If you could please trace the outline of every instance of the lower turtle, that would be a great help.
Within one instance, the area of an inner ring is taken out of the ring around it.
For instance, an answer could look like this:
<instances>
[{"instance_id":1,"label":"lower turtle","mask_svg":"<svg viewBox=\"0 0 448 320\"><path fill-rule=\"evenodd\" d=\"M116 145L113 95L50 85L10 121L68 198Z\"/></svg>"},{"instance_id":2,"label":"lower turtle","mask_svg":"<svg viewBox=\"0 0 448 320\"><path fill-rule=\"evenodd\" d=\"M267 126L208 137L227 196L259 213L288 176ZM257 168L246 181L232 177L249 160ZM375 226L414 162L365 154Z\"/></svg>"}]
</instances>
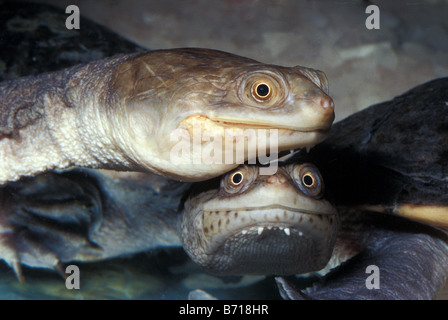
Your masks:
<instances>
[{"instance_id":1,"label":"lower turtle","mask_svg":"<svg viewBox=\"0 0 448 320\"><path fill-rule=\"evenodd\" d=\"M194 261L212 273L221 274L295 274L320 270L326 266L332 254L338 232L339 220L336 210L324 197L323 182L316 167L308 163L280 167L277 173L272 175L259 175L260 167L244 165L220 178L198 184L189 192L190 185L160 177L134 173L127 174L96 170L78 169L60 173L53 172L9 184L1 190L0 199L2 235L1 258L14 268L19 279L23 280L20 264L41 268L60 269L61 264L73 261L95 261L149 250L161 247L182 245ZM183 202L185 193L189 194L187 201Z\"/></svg>"}]
</instances>

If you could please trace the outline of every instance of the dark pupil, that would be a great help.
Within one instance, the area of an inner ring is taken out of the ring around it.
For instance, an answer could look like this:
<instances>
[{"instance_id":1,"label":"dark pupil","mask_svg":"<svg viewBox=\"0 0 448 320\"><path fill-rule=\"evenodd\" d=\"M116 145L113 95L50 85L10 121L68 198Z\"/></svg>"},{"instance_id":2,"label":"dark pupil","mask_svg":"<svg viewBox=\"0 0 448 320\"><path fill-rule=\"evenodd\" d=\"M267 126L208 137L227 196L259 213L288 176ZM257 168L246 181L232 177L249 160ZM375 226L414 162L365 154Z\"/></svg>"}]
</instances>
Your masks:
<instances>
[{"instance_id":1,"label":"dark pupil","mask_svg":"<svg viewBox=\"0 0 448 320\"><path fill-rule=\"evenodd\" d=\"M312 186L314 181L312 177L308 175L306 175L303 179L304 184L307 186Z\"/></svg>"},{"instance_id":2,"label":"dark pupil","mask_svg":"<svg viewBox=\"0 0 448 320\"><path fill-rule=\"evenodd\" d=\"M236 184L240 183L242 180L242 174L238 173L237 173L233 175L232 180L233 183Z\"/></svg>"},{"instance_id":3,"label":"dark pupil","mask_svg":"<svg viewBox=\"0 0 448 320\"><path fill-rule=\"evenodd\" d=\"M269 87L265 84L260 84L259 86L258 84L256 91L257 89L257 94L262 97L264 97L268 95L269 93Z\"/></svg>"}]
</instances>

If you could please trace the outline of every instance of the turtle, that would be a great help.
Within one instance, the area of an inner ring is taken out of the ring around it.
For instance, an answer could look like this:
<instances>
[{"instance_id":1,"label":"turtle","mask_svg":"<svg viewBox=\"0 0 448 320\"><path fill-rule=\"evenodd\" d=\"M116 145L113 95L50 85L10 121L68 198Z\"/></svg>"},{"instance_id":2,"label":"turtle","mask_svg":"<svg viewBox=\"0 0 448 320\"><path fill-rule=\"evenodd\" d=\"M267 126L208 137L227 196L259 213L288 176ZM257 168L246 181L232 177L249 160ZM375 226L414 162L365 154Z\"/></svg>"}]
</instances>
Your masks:
<instances>
[{"instance_id":1,"label":"turtle","mask_svg":"<svg viewBox=\"0 0 448 320\"><path fill-rule=\"evenodd\" d=\"M96 184L95 179L88 178L90 173L95 177L103 175L100 171L90 171L86 169L81 169L79 172L77 171L66 172L62 174L63 179L66 179L66 186L79 184L83 186L73 193L73 191L64 187L64 184L60 185L60 188L56 194L62 194L62 198L58 200L64 200L63 202L68 199L70 204L68 206L69 212L68 216L71 217L69 222L63 221L65 223L71 223L73 228L72 230L74 235L77 233L82 235L78 238L78 242L79 247L85 247L91 249L97 254L102 249L95 242L90 239L90 237L98 225L102 218L100 213L103 213L102 203L96 197L101 192L95 191L95 186ZM21 206L26 208L26 203L32 209L31 211L23 210L26 212L21 215L13 215L13 222L16 218L19 223L23 217L30 216L38 219L25 220L21 222L23 226L38 232L39 228L41 228L40 222L49 218L49 217L58 220L58 218L64 218L66 211L63 215L60 210L56 210L55 207L46 207L48 203L44 204L44 206L40 205L36 208L35 206L36 202L21 202L17 203L14 199L28 198L34 192L36 192L45 199L45 195L47 195L47 200L51 199L51 195L48 199L49 193L47 192L40 192L39 189L44 190L51 190L51 183L48 183L46 176L51 177L59 177L55 180L61 179L59 173L54 172L52 173L48 173L44 176L39 176L30 180L25 179L16 183L8 184L4 190L9 190L7 194L9 199L13 199L12 202L6 202L7 207L14 203L20 207ZM438 245L442 247L439 253L443 257L443 247L440 243L440 240L434 236L429 236L423 239L422 241L434 247ZM440 276L440 272L437 272L438 277L428 280L428 287L423 291L433 292L434 288L441 282L442 276ZM430 261L435 260L427 252L422 250L423 261ZM118 177L119 181L121 179L128 184L129 180L134 181L132 174L128 174L126 179L125 175ZM76 208L79 204L79 200L81 204L85 201L86 205L84 206L84 210L76 211ZM164 236L170 233L164 229L167 225L162 224L161 233ZM291 228L286 232L284 226L280 233L281 234L288 237L287 232L291 232ZM58 223L44 227L52 227L56 230L61 227ZM39 257L45 257L45 250L42 252L36 251L39 255ZM263 228L260 235L264 235L268 234L268 230ZM134 186L130 188L133 192L139 188L136 187L131 182L130 186ZM157 177L155 179L164 183L167 182L163 178ZM169 219L167 215L163 215L161 221ZM364 222L365 216L364 214L358 221ZM74 214L76 212L88 212L85 214ZM31 193L28 194L30 185L38 188L31 187ZM18 192L17 190L28 190L23 193ZM161 193L165 195L166 189L159 189L164 191ZM256 227L256 233L258 234L259 227ZM39 183L38 181L43 179L44 183ZM89 193L89 197L85 197L85 193ZM40 244L45 248L45 242ZM433 270L439 270L434 265ZM279 230L272 230L272 232L279 232ZM53 243L50 239L46 243ZM12 208L17 208L13 204ZM160 240L155 240L156 244ZM412 232L411 237L415 235ZM340 141L337 139L336 144ZM150 188L154 188L153 184ZM278 283L282 283L280 279ZM323 293L325 293L325 289L323 289ZM290 295L293 291L289 291ZM46 256L51 257L51 254ZM174 183L172 180L170 184ZM16 186L12 188L13 184ZM53 259L52 262L57 261ZM75 218L73 219L73 213ZM395 233L392 230L391 233ZM330 243L335 240L332 238L333 239ZM242 234L244 230L240 233Z\"/></svg>"},{"instance_id":2,"label":"turtle","mask_svg":"<svg viewBox=\"0 0 448 320\"><path fill-rule=\"evenodd\" d=\"M216 50L200 48L178 48L122 54L51 72L7 80L0 83L0 183L17 180L23 176L31 176L44 171L78 166L129 171L155 172L182 181L199 181L218 176L234 168L241 162L260 155L263 146L268 154L303 147L313 146L325 138L334 119L334 103L329 95L327 78L323 72L302 66L286 67L261 63L251 59ZM247 139L249 147L236 156L236 160L224 158L227 151L233 151L240 139ZM275 134L276 143L257 145L258 132ZM214 161L207 161L203 150L214 151ZM250 153L252 145L256 148L254 154ZM248 129L254 134L249 136Z\"/></svg>"},{"instance_id":3,"label":"turtle","mask_svg":"<svg viewBox=\"0 0 448 320\"><path fill-rule=\"evenodd\" d=\"M157 176L140 173L124 173L80 168L62 172L52 172L10 183L1 190L0 198L2 235L2 258L13 267L19 278L24 279L18 263L37 268L60 269L61 264L73 261L96 261L163 247L183 246L196 263L215 274L293 274L313 271L325 267L332 254L339 222L336 210L324 197L323 181L317 168L309 163L296 163L279 169L274 175L260 175L260 166L243 165L221 177L192 185ZM265 240L259 244L260 235ZM237 248L245 248L240 253Z\"/></svg>"},{"instance_id":4,"label":"turtle","mask_svg":"<svg viewBox=\"0 0 448 320\"><path fill-rule=\"evenodd\" d=\"M282 275L301 274L323 269L331 259L339 227L339 217L334 207L325 197L324 183L317 168L311 163L298 162L285 166L280 166L275 174L263 176L260 166L243 165L225 175L218 182L210 181L197 184L183 205L182 221L179 230L184 248L195 262L211 273L240 275L253 274L273 274ZM343 260L342 253L333 258Z\"/></svg>"}]
</instances>

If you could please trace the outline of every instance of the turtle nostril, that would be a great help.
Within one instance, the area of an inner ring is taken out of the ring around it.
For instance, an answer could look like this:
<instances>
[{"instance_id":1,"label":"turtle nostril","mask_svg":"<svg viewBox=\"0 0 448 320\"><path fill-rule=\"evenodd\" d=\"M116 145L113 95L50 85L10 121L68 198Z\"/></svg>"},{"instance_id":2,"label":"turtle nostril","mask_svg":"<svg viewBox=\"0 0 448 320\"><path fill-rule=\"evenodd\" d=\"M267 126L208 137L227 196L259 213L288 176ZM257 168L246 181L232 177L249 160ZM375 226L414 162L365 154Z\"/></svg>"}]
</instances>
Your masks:
<instances>
[{"instance_id":1,"label":"turtle nostril","mask_svg":"<svg viewBox=\"0 0 448 320\"><path fill-rule=\"evenodd\" d=\"M282 184L288 181L286 178L280 175L271 175L267 180L268 183L271 184Z\"/></svg>"},{"instance_id":2,"label":"turtle nostril","mask_svg":"<svg viewBox=\"0 0 448 320\"><path fill-rule=\"evenodd\" d=\"M323 108L327 109L328 108L332 109L334 108L334 104L332 99L328 97L325 97L320 99L320 104Z\"/></svg>"},{"instance_id":3,"label":"turtle nostril","mask_svg":"<svg viewBox=\"0 0 448 320\"><path fill-rule=\"evenodd\" d=\"M287 182L287 179L285 177L281 176L278 177L278 182L281 184L283 184Z\"/></svg>"},{"instance_id":4,"label":"turtle nostril","mask_svg":"<svg viewBox=\"0 0 448 320\"><path fill-rule=\"evenodd\" d=\"M330 118L334 119L334 104L333 99L326 95L322 95L314 98L313 100L317 114L321 117L324 117L321 119L325 119L325 121L330 120Z\"/></svg>"},{"instance_id":5,"label":"turtle nostril","mask_svg":"<svg viewBox=\"0 0 448 320\"><path fill-rule=\"evenodd\" d=\"M273 184L277 182L277 177L275 176L270 176L267 180L268 183Z\"/></svg>"}]
</instances>

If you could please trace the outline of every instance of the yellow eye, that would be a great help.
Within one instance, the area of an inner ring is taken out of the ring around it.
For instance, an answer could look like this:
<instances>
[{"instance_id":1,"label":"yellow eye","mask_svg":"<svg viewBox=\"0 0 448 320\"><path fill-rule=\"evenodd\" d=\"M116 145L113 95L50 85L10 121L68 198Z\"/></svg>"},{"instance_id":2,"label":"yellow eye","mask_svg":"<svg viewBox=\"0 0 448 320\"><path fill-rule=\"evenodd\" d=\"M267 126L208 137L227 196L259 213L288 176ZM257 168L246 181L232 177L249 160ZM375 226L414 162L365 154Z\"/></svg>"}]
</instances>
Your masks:
<instances>
[{"instance_id":1,"label":"yellow eye","mask_svg":"<svg viewBox=\"0 0 448 320\"><path fill-rule=\"evenodd\" d=\"M257 176L258 172L258 167L254 166L242 165L241 166L225 175L221 180L220 192L222 192L225 194L234 194L243 192L252 186Z\"/></svg>"},{"instance_id":2,"label":"yellow eye","mask_svg":"<svg viewBox=\"0 0 448 320\"><path fill-rule=\"evenodd\" d=\"M310 188L315 188L318 182L315 176L312 172L306 172L302 177L302 182L305 187Z\"/></svg>"},{"instance_id":3,"label":"yellow eye","mask_svg":"<svg viewBox=\"0 0 448 320\"><path fill-rule=\"evenodd\" d=\"M252 89L252 95L255 99L259 100L264 101L268 100L271 96L272 94L272 90L270 85L264 81L258 81L253 84Z\"/></svg>"},{"instance_id":4,"label":"yellow eye","mask_svg":"<svg viewBox=\"0 0 448 320\"><path fill-rule=\"evenodd\" d=\"M289 84L285 80L285 76L280 73L274 72L270 70L260 70L255 72L246 73L236 83L239 84L237 95L241 102L250 106L265 108L274 108L283 106L285 101L288 96L289 88Z\"/></svg>"},{"instance_id":5,"label":"yellow eye","mask_svg":"<svg viewBox=\"0 0 448 320\"><path fill-rule=\"evenodd\" d=\"M302 186L302 190L312 197L321 197L323 189L323 185L321 177L319 171L315 168L310 167L312 166L306 166L301 170L300 175L301 184Z\"/></svg>"},{"instance_id":6,"label":"yellow eye","mask_svg":"<svg viewBox=\"0 0 448 320\"><path fill-rule=\"evenodd\" d=\"M318 169L313 164L309 163L305 163L303 164L296 164L291 167L290 172L291 176L295 182L296 186L306 195L313 198L318 199L322 197L324 193L324 185L322 177Z\"/></svg>"},{"instance_id":7,"label":"yellow eye","mask_svg":"<svg viewBox=\"0 0 448 320\"><path fill-rule=\"evenodd\" d=\"M239 185L243 182L244 176L243 172L239 171L236 171L230 175L228 179L228 183L232 186L235 187Z\"/></svg>"}]
</instances>

